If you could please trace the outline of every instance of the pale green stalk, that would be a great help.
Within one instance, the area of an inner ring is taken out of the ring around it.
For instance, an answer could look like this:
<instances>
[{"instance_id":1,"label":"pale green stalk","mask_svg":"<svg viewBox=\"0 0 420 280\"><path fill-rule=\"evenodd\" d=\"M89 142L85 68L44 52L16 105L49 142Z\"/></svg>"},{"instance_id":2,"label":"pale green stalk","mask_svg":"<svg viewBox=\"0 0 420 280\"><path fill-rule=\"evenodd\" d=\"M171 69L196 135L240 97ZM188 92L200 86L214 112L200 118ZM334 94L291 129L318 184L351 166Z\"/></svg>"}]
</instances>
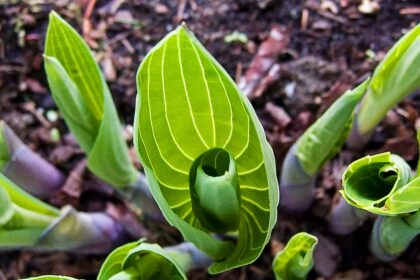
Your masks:
<instances>
[{"instance_id":1,"label":"pale green stalk","mask_svg":"<svg viewBox=\"0 0 420 280\"><path fill-rule=\"evenodd\" d=\"M61 172L51 164L42 158L23 143L4 121L0 121L0 171L10 179L15 182L28 192L42 198L48 197L59 190L65 182L65 178Z\"/></svg>"}]
</instances>

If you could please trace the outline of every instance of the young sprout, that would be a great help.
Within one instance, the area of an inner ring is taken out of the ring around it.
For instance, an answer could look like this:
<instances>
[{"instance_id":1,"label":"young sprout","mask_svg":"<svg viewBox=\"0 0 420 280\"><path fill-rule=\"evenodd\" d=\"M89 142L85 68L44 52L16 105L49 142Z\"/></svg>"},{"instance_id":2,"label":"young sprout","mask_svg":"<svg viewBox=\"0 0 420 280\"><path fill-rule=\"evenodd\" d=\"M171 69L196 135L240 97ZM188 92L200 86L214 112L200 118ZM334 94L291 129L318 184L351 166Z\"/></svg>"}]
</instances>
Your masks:
<instances>
[{"instance_id":1,"label":"young sprout","mask_svg":"<svg viewBox=\"0 0 420 280\"><path fill-rule=\"evenodd\" d=\"M122 136L122 128L109 90L102 73L89 48L77 32L55 12L51 12L49 25L46 38L44 60L48 81L53 97L65 119L68 126L78 142L87 155L87 166L95 175L114 186L118 187L122 192L140 206L144 203L149 203L143 210L154 216L159 216L157 208L152 202L153 200L144 177L134 167L130 158L128 148Z\"/></svg>"},{"instance_id":2,"label":"young sprout","mask_svg":"<svg viewBox=\"0 0 420 280\"><path fill-rule=\"evenodd\" d=\"M205 49L184 24L168 35L150 51L140 66L137 77L138 87L134 139L136 148L145 170L152 193L167 220L180 231L185 239L193 243L215 261L209 268L209 273L218 273L253 262L260 254L267 243L276 220L276 212L278 201L278 186L273 152L265 137L263 129L249 101L241 94L232 80L223 68Z\"/></svg>"},{"instance_id":3,"label":"young sprout","mask_svg":"<svg viewBox=\"0 0 420 280\"><path fill-rule=\"evenodd\" d=\"M308 274L314 265L313 254L318 241L317 237L301 231L300 233L296 234L290 239L285 248L276 255L272 265L276 280L301 280L306 279Z\"/></svg>"},{"instance_id":4,"label":"young sprout","mask_svg":"<svg viewBox=\"0 0 420 280\"><path fill-rule=\"evenodd\" d=\"M391 49L375 70L368 87L367 92L355 117L355 124L349 138L348 144L357 149L367 142L373 130L376 126L385 116L388 111L404 98L420 88L420 24L419 24L411 30L400 39Z\"/></svg>"},{"instance_id":5,"label":"young sprout","mask_svg":"<svg viewBox=\"0 0 420 280\"><path fill-rule=\"evenodd\" d=\"M101 268L97 280L104 280L131 279L142 279L147 280L162 279L187 280L185 273L194 268L205 267L212 261L190 243L183 243L177 246L167 247L162 249L159 245L147 243L142 240L126 244L114 250L106 259Z\"/></svg>"},{"instance_id":6,"label":"young sprout","mask_svg":"<svg viewBox=\"0 0 420 280\"><path fill-rule=\"evenodd\" d=\"M353 206L382 216L377 217L375 221L374 228L371 235L370 248L372 253L378 258L385 261L391 260L399 256L409 245L416 235L420 234L420 202L418 191L420 184L420 177L411 178L411 170L407 163L399 156L388 153L383 153L372 156L367 156L356 161L349 165L343 175L343 185L344 189L340 191L346 201Z\"/></svg>"},{"instance_id":7,"label":"young sprout","mask_svg":"<svg viewBox=\"0 0 420 280\"><path fill-rule=\"evenodd\" d=\"M283 163L280 179L281 201L281 206L289 210L296 211L305 211L310 205L313 198L313 183L318 173L326 162L331 158L339 151L346 140L349 131L352 125L354 108L361 99L366 88L368 81L365 81L353 90L348 91L335 101L333 105L310 127L305 132L291 148L288 152Z\"/></svg>"},{"instance_id":8,"label":"young sprout","mask_svg":"<svg viewBox=\"0 0 420 280\"><path fill-rule=\"evenodd\" d=\"M0 248L4 249L29 248L43 250L59 250L76 251L79 253L90 253L101 254L106 252L125 241L127 237L123 227L109 216L102 213L84 213L75 211L72 207L68 206L64 207L61 211L39 200L18 187L0 172Z\"/></svg>"},{"instance_id":9,"label":"young sprout","mask_svg":"<svg viewBox=\"0 0 420 280\"><path fill-rule=\"evenodd\" d=\"M13 132L7 124L0 120L0 171L10 179L30 193L41 198L45 198L49 196L60 189L64 183L65 178L60 171L33 151L21 141L17 135Z\"/></svg>"}]
</instances>

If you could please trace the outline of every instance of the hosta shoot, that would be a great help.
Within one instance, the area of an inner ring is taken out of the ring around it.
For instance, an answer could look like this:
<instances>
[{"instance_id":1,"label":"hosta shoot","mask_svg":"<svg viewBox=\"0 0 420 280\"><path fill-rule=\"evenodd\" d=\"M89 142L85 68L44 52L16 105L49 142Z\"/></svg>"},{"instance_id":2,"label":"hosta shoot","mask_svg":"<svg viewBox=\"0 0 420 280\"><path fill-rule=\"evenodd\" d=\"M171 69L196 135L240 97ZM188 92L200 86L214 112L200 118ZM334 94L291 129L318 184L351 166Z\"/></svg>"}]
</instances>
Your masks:
<instances>
[{"instance_id":1,"label":"hosta shoot","mask_svg":"<svg viewBox=\"0 0 420 280\"><path fill-rule=\"evenodd\" d=\"M187 254L171 254L167 252L158 245L140 241L126 244L114 250L106 259L102 266L97 279L102 280L133 279L142 279L146 280L161 279L187 280L185 273L189 268L182 265L189 263L187 259L191 257Z\"/></svg>"},{"instance_id":2,"label":"hosta shoot","mask_svg":"<svg viewBox=\"0 0 420 280\"><path fill-rule=\"evenodd\" d=\"M76 280L78 279L66 276L58 276L50 275L46 275L45 276L41 276L25 278L21 279L23 280Z\"/></svg>"},{"instance_id":3,"label":"hosta shoot","mask_svg":"<svg viewBox=\"0 0 420 280\"><path fill-rule=\"evenodd\" d=\"M269 240L271 231L275 223L278 200L278 186L273 152L265 137L263 129L250 103L239 91L233 81L222 67L205 49L184 24L168 35L150 51L140 66L137 77L138 89L134 134L135 146L142 162L153 195L167 220L180 231L185 239L193 243L201 250L213 258L214 262L209 269L209 273L217 273L253 262L258 257Z\"/></svg>"},{"instance_id":4,"label":"hosta shoot","mask_svg":"<svg viewBox=\"0 0 420 280\"><path fill-rule=\"evenodd\" d=\"M43 250L60 250L75 251L89 253L103 253L108 251L126 239L126 234L121 225L116 222L108 215L101 213L87 213L77 212L71 206L64 207L61 211L43 202L21 189L6 177L0 173L0 250L22 248L27 248Z\"/></svg>"},{"instance_id":5,"label":"hosta shoot","mask_svg":"<svg viewBox=\"0 0 420 280\"><path fill-rule=\"evenodd\" d=\"M304 232L297 233L288 242L285 248L276 255L273 264L273 270L276 280L301 280L306 279L308 274L314 265L313 254L318 241L317 237Z\"/></svg>"},{"instance_id":6,"label":"hosta shoot","mask_svg":"<svg viewBox=\"0 0 420 280\"><path fill-rule=\"evenodd\" d=\"M355 117L355 125L349 139L349 144L355 147L359 147L366 142L371 133L376 126L385 116L388 111L404 98L420 88L420 23L406 34L390 49L385 57L376 68L369 84L365 98L362 101L360 108Z\"/></svg>"},{"instance_id":7,"label":"hosta shoot","mask_svg":"<svg viewBox=\"0 0 420 280\"><path fill-rule=\"evenodd\" d=\"M46 38L44 60L49 85L54 99L71 131L87 156L87 166L95 175L114 186L119 187L123 194L139 206L148 214L156 218L161 216L154 203L144 177L134 167L130 158L128 148L122 136L122 128L109 90L103 75L88 46L77 32L55 12L51 12L49 25Z\"/></svg>"},{"instance_id":8,"label":"hosta shoot","mask_svg":"<svg viewBox=\"0 0 420 280\"><path fill-rule=\"evenodd\" d=\"M313 182L323 165L339 151L346 140L352 125L354 109L364 94L368 81L365 81L353 90L348 91L335 101L327 111L310 127L305 132L292 147L288 152L284 161L280 178L281 200L281 205L289 210L302 211L307 209L310 205L313 195Z\"/></svg>"},{"instance_id":9,"label":"hosta shoot","mask_svg":"<svg viewBox=\"0 0 420 280\"><path fill-rule=\"evenodd\" d=\"M30 193L42 198L47 197L52 193L59 190L64 183L64 175L56 168L33 151L21 141L19 137L15 134L7 124L0 120L0 170L4 175Z\"/></svg>"},{"instance_id":10,"label":"hosta shoot","mask_svg":"<svg viewBox=\"0 0 420 280\"><path fill-rule=\"evenodd\" d=\"M420 185L420 178L411 179L411 170L409 166L401 157L388 153L379 154L372 156L367 156L355 161L349 165L343 175L343 190L340 191L346 201L353 206L370 212L375 214L386 215L394 215L407 213L417 211L420 207L420 200L418 194L418 189Z\"/></svg>"}]
</instances>

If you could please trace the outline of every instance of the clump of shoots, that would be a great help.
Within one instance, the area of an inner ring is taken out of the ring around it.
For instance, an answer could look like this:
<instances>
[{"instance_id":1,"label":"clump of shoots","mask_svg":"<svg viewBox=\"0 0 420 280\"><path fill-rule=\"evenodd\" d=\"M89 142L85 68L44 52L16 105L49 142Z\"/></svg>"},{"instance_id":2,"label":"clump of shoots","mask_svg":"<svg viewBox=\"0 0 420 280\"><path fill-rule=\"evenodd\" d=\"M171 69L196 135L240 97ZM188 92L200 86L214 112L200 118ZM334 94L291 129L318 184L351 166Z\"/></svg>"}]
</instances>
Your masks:
<instances>
[{"instance_id":1,"label":"clump of shoots","mask_svg":"<svg viewBox=\"0 0 420 280\"><path fill-rule=\"evenodd\" d=\"M317 237L304 232L297 233L288 242L285 248L278 253L275 257L272 265L276 280L302 280L306 279L314 264L313 254L318 241Z\"/></svg>"}]
</instances>

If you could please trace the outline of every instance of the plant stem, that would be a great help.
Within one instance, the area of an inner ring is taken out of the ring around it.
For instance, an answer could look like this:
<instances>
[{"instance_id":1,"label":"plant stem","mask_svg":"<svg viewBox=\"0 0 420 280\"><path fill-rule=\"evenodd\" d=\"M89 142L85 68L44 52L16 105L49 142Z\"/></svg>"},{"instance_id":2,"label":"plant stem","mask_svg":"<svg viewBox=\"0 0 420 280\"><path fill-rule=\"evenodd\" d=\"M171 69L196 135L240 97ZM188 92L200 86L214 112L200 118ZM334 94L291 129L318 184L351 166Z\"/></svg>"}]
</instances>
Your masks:
<instances>
[{"instance_id":1,"label":"plant stem","mask_svg":"<svg viewBox=\"0 0 420 280\"><path fill-rule=\"evenodd\" d=\"M146 177L141 173L139 172L136 180L134 184L128 187L120 188L122 195L139 208L143 211L146 216L156 221L163 221L164 219L162 214L150 191Z\"/></svg>"},{"instance_id":2,"label":"plant stem","mask_svg":"<svg viewBox=\"0 0 420 280\"><path fill-rule=\"evenodd\" d=\"M362 224L369 216L369 212L363 210L349 205L340 195L339 202L332 207L330 215L329 224L329 229L334 233L340 235L344 235L349 234Z\"/></svg>"},{"instance_id":3,"label":"plant stem","mask_svg":"<svg viewBox=\"0 0 420 280\"><path fill-rule=\"evenodd\" d=\"M189 242L184 242L177 245L162 248L169 253L173 252L174 259L177 263L182 269L185 273L192 269L205 268L209 266L212 262L211 258L206 255L202 252L193 244Z\"/></svg>"},{"instance_id":4,"label":"plant stem","mask_svg":"<svg viewBox=\"0 0 420 280\"><path fill-rule=\"evenodd\" d=\"M315 177L307 174L303 169L296 154L296 145L294 144L289 150L284 160L281 173L280 182L280 205L290 211L304 211L308 209L313 199L313 188Z\"/></svg>"},{"instance_id":5,"label":"plant stem","mask_svg":"<svg viewBox=\"0 0 420 280\"><path fill-rule=\"evenodd\" d=\"M4 137L3 142L7 147L8 153L8 160L4 161L2 166L0 166L1 172L18 185L30 193L38 197L43 198L49 197L53 193L59 190L64 183L65 179L64 175L58 169L34 152L22 142L19 138L5 123L0 123L0 137Z\"/></svg>"}]
</instances>

